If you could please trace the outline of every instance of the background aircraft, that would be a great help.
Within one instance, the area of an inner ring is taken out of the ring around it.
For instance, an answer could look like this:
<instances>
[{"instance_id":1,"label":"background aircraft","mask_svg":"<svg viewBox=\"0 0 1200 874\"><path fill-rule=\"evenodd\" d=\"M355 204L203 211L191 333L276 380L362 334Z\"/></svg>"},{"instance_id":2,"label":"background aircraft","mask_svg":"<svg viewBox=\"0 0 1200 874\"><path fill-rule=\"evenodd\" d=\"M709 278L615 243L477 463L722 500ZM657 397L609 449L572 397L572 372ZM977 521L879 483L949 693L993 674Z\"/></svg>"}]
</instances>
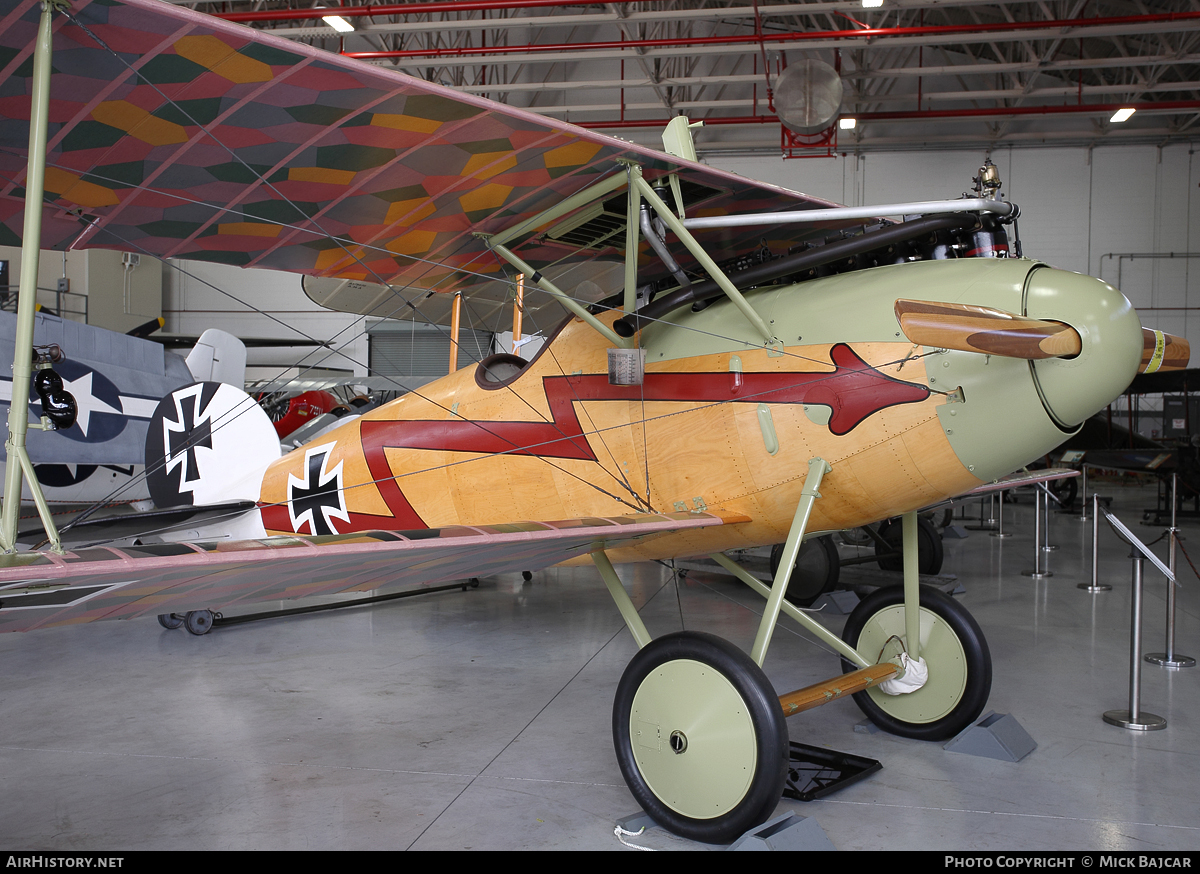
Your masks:
<instances>
[{"instance_id":1,"label":"background aircraft","mask_svg":"<svg viewBox=\"0 0 1200 874\"><path fill-rule=\"evenodd\" d=\"M666 155L147 0L77 2L59 17L55 67L70 86L53 99L42 245L111 247L374 282L380 288L329 302L371 314L410 314L427 302L453 313L453 292L507 299L517 275L571 313L533 361L499 354L373 411L279 460L276 433L256 405L230 388L203 382L174 391L156 409L147 452L164 503L254 502L241 541L6 555L0 570L0 630L16 630L415 581L428 582L591 558L640 647L618 689L612 720L617 761L634 796L663 825L704 841L728 841L773 811L787 767L785 717L850 691L876 723L911 738L946 738L980 714L990 689L991 659L979 628L957 602L917 590L913 548L904 590L883 590L859 605L840 639L782 601L801 538L904 513L907 542L919 507L981 487L1044 453L1121 391L1141 366L1145 336L1130 303L1106 283L1024 259L952 256L1008 254L1004 220L1016 216L984 166L974 198L946 207L896 210L913 220L886 222L822 210L832 205L696 164L684 120L669 127ZM750 655L713 636L689 631L651 640L610 562L702 554L785 541L773 587L743 578L768 600ZM779 697L761 668L780 611L840 653L848 674ZM30 0L0 0L5 126L26 130L33 44L52 24ZM19 235L26 155L0 150L0 224ZM916 692L896 697L876 688L890 677L919 675L923 657L930 673ZM1169 344L1154 334L1152 368Z\"/></svg>"},{"instance_id":2,"label":"background aircraft","mask_svg":"<svg viewBox=\"0 0 1200 874\"><path fill-rule=\"evenodd\" d=\"M45 313L36 314L33 340L37 347L58 346L67 357L54 366L78 404L77 422L67 429L29 434L28 449L48 500L55 503L86 504L108 500L127 502L149 498L143 475L147 427L157 405L171 390L203 378L243 386L246 355L242 342L226 332L210 328L184 356L167 351L161 343L99 328ZM0 359L12 360L17 316L0 310ZM12 390L10 377L0 377L0 407L6 417ZM40 411L36 403L29 412L35 422Z\"/></svg>"}]
</instances>

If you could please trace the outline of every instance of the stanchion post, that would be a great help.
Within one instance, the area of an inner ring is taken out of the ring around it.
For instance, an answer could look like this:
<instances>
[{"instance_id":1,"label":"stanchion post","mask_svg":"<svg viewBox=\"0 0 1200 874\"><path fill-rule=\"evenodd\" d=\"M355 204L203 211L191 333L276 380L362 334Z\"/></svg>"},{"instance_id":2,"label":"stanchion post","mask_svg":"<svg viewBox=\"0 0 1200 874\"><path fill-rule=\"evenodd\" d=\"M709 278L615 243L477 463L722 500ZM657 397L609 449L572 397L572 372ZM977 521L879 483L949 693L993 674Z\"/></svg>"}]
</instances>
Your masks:
<instances>
[{"instance_id":1,"label":"stanchion post","mask_svg":"<svg viewBox=\"0 0 1200 874\"><path fill-rule=\"evenodd\" d=\"M1003 523L1004 515L1004 490L998 491L999 499L999 509L997 518L998 522L998 530L989 535L997 538L1006 538L1012 535L1004 532L1004 527Z\"/></svg>"},{"instance_id":2,"label":"stanchion post","mask_svg":"<svg viewBox=\"0 0 1200 874\"><path fill-rule=\"evenodd\" d=\"M1106 723L1134 730L1146 731L1163 729L1168 724L1164 718L1150 713L1144 713L1140 710L1141 632L1141 616L1144 560L1135 547L1133 562L1133 579L1131 605L1131 634L1129 700L1129 710L1115 710L1104 712L1103 719Z\"/></svg>"},{"instance_id":3,"label":"stanchion post","mask_svg":"<svg viewBox=\"0 0 1200 874\"><path fill-rule=\"evenodd\" d=\"M1098 539L1100 510L1099 505L1100 497L1097 492L1093 497L1092 520L1092 552L1091 583L1078 583L1076 587L1092 593L1111 591L1111 586L1106 584L1100 584L1098 578Z\"/></svg>"},{"instance_id":4,"label":"stanchion post","mask_svg":"<svg viewBox=\"0 0 1200 874\"><path fill-rule=\"evenodd\" d=\"M1035 565L1032 570L1022 572L1022 575L1037 579L1047 578L1053 575L1049 570L1043 568L1042 519L1042 513L1046 498L1044 491L1040 488L1035 491L1035 520L1034 541Z\"/></svg>"},{"instance_id":5,"label":"stanchion post","mask_svg":"<svg viewBox=\"0 0 1200 874\"><path fill-rule=\"evenodd\" d=\"M1196 666L1195 658L1175 653L1175 641L1176 583L1169 581L1166 602L1166 651L1162 653L1149 653L1144 657L1147 662L1170 668L1179 668ZM1178 530L1176 526L1177 494L1177 474L1173 473L1171 489L1171 526L1168 530L1169 538L1169 568L1174 575L1176 569L1176 554Z\"/></svg>"},{"instance_id":6,"label":"stanchion post","mask_svg":"<svg viewBox=\"0 0 1200 874\"><path fill-rule=\"evenodd\" d=\"M1044 497L1043 504L1044 510L1043 541L1041 545L1042 552L1048 552L1058 550L1058 545L1051 545L1049 541L1049 531L1051 515L1050 510L1050 500L1058 502L1045 484L1038 484L1038 488Z\"/></svg>"},{"instance_id":7,"label":"stanchion post","mask_svg":"<svg viewBox=\"0 0 1200 874\"><path fill-rule=\"evenodd\" d=\"M1087 492L1088 485L1087 470L1087 463L1081 465L1081 477L1082 481L1081 490L1081 507L1080 522L1087 522L1089 518L1088 515Z\"/></svg>"}]
</instances>

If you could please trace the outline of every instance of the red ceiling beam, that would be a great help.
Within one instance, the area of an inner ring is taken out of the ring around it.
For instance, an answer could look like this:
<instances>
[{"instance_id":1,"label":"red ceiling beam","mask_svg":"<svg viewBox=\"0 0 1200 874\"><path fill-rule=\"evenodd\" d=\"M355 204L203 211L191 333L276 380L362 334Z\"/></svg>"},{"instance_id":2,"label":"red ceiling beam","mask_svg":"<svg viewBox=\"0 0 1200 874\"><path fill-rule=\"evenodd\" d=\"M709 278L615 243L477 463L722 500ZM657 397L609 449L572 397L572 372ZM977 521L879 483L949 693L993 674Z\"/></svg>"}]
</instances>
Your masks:
<instances>
[{"instance_id":1,"label":"red ceiling beam","mask_svg":"<svg viewBox=\"0 0 1200 874\"><path fill-rule=\"evenodd\" d=\"M318 19L326 15L335 14L345 17L412 15L445 12L456 12L561 6L595 5L597 0L444 0L440 2L411 3L300 9L262 10L249 12L213 13L214 17L233 22L278 21ZM617 2L630 2L630 0L617 0Z\"/></svg>"},{"instance_id":2,"label":"red ceiling beam","mask_svg":"<svg viewBox=\"0 0 1200 874\"><path fill-rule=\"evenodd\" d=\"M1157 110L1200 111L1200 100L1098 104L1076 104L1053 106L1030 106L958 109L899 111L885 111L869 113L845 113L863 123L873 121L895 121L946 118L998 117L1011 116L1077 114L1084 113L1111 113L1121 108L1131 107L1140 111ZM669 119L644 119L623 121L579 122L576 126L591 129L641 128L663 127ZM730 125L780 123L776 115L741 116L703 118L705 125Z\"/></svg>"},{"instance_id":3,"label":"red ceiling beam","mask_svg":"<svg viewBox=\"0 0 1200 874\"><path fill-rule=\"evenodd\" d=\"M892 27L733 35L709 37L694 37L502 46L422 49L368 52L342 52L345 56L363 60L380 59L460 57L563 51L743 44L782 43L835 39L867 39L896 36L921 36L1013 33L1041 29L1085 28L1103 26L1124 26L1149 23L1167 23L1200 20L1200 11L1121 16L995 23ZM306 15L319 10L302 10ZM522 5L516 2L508 8Z\"/></svg>"}]
</instances>

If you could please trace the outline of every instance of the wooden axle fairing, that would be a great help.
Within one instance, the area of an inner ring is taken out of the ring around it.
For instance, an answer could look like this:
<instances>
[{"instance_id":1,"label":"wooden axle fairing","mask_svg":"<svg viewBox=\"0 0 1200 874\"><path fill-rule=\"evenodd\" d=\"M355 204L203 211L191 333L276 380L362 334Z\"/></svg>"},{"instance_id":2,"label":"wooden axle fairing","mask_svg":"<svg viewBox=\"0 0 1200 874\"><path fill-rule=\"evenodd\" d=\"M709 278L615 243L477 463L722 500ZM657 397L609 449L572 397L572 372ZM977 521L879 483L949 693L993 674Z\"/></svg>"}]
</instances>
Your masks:
<instances>
[{"instance_id":1,"label":"wooden axle fairing","mask_svg":"<svg viewBox=\"0 0 1200 874\"><path fill-rule=\"evenodd\" d=\"M897 675L899 671L897 665L887 662L870 666L779 696L780 704L786 717L809 710L838 699L863 691Z\"/></svg>"}]
</instances>

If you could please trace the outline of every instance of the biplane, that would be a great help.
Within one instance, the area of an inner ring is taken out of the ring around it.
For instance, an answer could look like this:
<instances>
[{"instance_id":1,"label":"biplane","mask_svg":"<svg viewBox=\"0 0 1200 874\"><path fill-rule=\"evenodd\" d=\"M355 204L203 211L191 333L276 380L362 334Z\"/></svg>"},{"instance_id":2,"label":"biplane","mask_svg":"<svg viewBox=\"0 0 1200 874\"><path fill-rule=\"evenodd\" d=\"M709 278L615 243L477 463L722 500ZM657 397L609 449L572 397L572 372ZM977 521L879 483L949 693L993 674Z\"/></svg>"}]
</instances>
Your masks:
<instances>
[{"instance_id":1,"label":"biplane","mask_svg":"<svg viewBox=\"0 0 1200 874\"><path fill-rule=\"evenodd\" d=\"M331 308L384 317L429 318L454 330L464 310L494 311L522 292L522 313L551 336L533 360L499 353L383 405L281 458L267 417L231 387L202 382L173 392L156 410L147 445L152 494L161 505L239 506L241 539L16 552L6 507L0 575L0 631L150 615L200 615L207 606L449 580L574 562L595 564L640 649L622 676L611 715L617 762L632 794L654 819L683 836L722 843L768 818L778 801L788 765L787 716L848 694L884 729L921 740L950 737L978 717L990 692L991 661L982 632L961 604L917 585L915 511L950 497L987 488L1053 447L1125 388L1137 372L1187 361L1186 342L1144 329L1129 302L1107 283L1010 254L1006 225L1017 213L986 164L972 198L854 211L698 164L685 118L670 122L661 153L151 0L0 0L0 241L50 248L97 247L306 273L309 295ZM612 564L710 554L767 600L750 653L707 633L682 632L651 640ZM802 539L895 516L904 517L905 582L862 601L839 638L784 598ZM781 612L839 654L845 671L829 681L779 696L761 668ZM744 572L724 551L785 543L771 587ZM31 367L17 355L13 405Z\"/></svg>"}]
</instances>

